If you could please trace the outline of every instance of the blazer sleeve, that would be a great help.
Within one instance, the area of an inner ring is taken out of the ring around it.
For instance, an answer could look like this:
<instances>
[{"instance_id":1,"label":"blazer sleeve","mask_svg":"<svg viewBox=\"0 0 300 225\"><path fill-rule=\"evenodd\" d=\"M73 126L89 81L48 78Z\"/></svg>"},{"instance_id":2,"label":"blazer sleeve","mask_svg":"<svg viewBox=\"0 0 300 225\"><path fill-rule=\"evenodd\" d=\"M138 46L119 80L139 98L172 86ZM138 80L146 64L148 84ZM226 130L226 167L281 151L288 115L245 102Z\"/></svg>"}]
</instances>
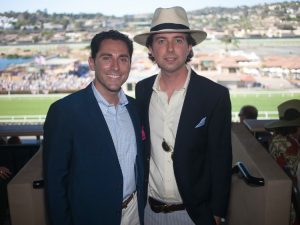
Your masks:
<instances>
[{"instance_id":1,"label":"blazer sleeve","mask_svg":"<svg viewBox=\"0 0 300 225\"><path fill-rule=\"evenodd\" d=\"M211 120L211 125L209 129L208 140L208 144L211 154L210 156L212 181L212 187L211 204L214 215L222 217L225 217L228 205L230 189L231 181L232 154L231 135L231 104L228 89L222 89L226 91L221 94L213 113Z\"/></svg>"},{"instance_id":2,"label":"blazer sleeve","mask_svg":"<svg viewBox=\"0 0 300 225\"><path fill-rule=\"evenodd\" d=\"M60 102L55 102L50 108L48 112L44 126L43 156L44 174L46 206L48 214L48 218L51 225L72 225L71 217L71 213L68 198L68 178L70 171L71 147L72 149L71 140L71 130L70 115Z\"/></svg>"}]
</instances>

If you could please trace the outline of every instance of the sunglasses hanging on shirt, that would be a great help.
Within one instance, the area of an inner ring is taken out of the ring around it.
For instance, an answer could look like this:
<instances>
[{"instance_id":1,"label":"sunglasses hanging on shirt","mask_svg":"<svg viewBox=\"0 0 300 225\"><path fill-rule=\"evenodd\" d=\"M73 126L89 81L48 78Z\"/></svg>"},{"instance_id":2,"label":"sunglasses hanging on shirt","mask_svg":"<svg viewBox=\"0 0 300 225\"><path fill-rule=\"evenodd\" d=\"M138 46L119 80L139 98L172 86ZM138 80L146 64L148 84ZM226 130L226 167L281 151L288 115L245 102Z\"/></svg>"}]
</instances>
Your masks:
<instances>
[{"instance_id":1,"label":"sunglasses hanging on shirt","mask_svg":"<svg viewBox=\"0 0 300 225\"><path fill-rule=\"evenodd\" d=\"M164 138L163 137L162 146L163 150L166 152L171 152L171 157L173 161L173 148L168 144Z\"/></svg>"}]
</instances>

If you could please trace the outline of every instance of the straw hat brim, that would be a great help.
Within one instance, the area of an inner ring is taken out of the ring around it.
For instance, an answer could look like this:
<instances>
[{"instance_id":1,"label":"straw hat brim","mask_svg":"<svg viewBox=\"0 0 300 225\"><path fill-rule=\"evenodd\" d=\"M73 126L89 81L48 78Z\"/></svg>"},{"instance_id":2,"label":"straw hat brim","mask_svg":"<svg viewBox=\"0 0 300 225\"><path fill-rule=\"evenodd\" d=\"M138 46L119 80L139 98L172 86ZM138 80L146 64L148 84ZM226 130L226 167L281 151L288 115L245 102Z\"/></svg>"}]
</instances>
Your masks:
<instances>
[{"instance_id":1,"label":"straw hat brim","mask_svg":"<svg viewBox=\"0 0 300 225\"><path fill-rule=\"evenodd\" d=\"M167 29L163 30L155 31L144 33L134 36L134 41L141 45L146 46L146 42L148 37L152 34L163 33L190 33L196 43L196 45L200 43L206 39L207 35L207 33L203 31L199 30L180 29L176 30L172 29Z\"/></svg>"},{"instance_id":2,"label":"straw hat brim","mask_svg":"<svg viewBox=\"0 0 300 225\"><path fill-rule=\"evenodd\" d=\"M289 120L278 120L265 124L265 128L268 130L271 130L282 127L300 127L300 118L296 118L298 119L287 121Z\"/></svg>"}]
</instances>

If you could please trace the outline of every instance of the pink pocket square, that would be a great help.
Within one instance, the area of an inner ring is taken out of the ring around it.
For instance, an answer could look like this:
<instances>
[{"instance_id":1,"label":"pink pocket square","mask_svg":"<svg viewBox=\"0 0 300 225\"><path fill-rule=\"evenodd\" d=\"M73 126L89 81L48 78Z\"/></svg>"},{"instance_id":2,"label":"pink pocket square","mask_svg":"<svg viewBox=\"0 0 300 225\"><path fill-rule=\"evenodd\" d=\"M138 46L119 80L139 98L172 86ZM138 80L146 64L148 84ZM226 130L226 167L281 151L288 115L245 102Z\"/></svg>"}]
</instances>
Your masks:
<instances>
[{"instance_id":1,"label":"pink pocket square","mask_svg":"<svg viewBox=\"0 0 300 225\"><path fill-rule=\"evenodd\" d=\"M143 141L146 140L146 135L144 130L144 126L142 126L142 139Z\"/></svg>"}]
</instances>

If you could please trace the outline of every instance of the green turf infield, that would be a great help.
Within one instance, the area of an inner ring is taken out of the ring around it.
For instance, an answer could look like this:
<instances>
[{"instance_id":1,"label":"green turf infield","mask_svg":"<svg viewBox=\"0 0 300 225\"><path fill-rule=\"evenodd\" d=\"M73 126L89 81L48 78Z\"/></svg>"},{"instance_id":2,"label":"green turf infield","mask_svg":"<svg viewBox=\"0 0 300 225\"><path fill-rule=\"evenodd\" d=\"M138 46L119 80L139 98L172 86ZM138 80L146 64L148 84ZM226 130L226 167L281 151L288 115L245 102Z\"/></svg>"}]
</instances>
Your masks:
<instances>
[{"instance_id":1,"label":"green turf infield","mask_svg":"<svg viewBox=\"0 0 300 225\"><path fill-rule=\"evenodd\" d=\"M46 115L47 112L50 105L55 101L61 98L66 95L9 95L11 96L6 95L6 96L2 95L1 97L0 95L0 116L27 115Z\"/></svg>"},{"instance_id":2,"label":"green turf infield","mask_svg":"<svg viewBox=\"0 0 300 225\"><path fill-rule=\"evenodd\" d=\"M50 104L66 95L57 95L51 95L0 95L0 116L30 115L46 115ZM296 92L286 91L253 91L245 92L237 91L233 91L230 93L232 104L232 112L238 112L240 108L244 105L249 104L256 106L259 112L266 111L277 111L277 105L289 99L300 99L300 91Z\"/></svg>"}]
</instances>

